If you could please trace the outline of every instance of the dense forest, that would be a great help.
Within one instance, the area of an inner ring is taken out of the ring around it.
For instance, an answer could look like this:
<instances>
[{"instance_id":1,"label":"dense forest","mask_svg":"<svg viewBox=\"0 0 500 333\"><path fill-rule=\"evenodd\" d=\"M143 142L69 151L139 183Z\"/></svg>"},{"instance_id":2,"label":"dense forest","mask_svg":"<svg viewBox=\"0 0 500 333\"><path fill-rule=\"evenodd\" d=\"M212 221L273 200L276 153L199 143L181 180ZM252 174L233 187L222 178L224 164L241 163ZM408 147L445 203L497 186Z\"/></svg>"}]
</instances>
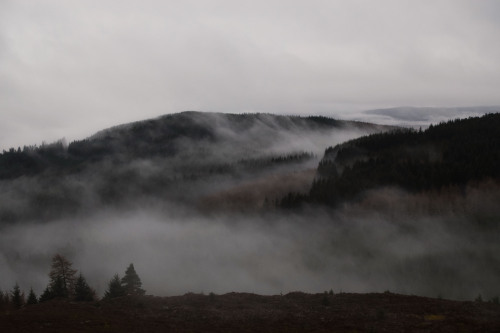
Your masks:
<instances>
[{"instance_id":1,"label":"dense forest","mask_svg":"<svg viewBox=\"0 0 500 333\"><path fill-rule=\"evenodd\" d=\"M390 129L386 127L359 122L341 121L324 117L279 116L267 114L227 114L192 112L183 112L103 130L88 138L67 143L63 140L55 143L12 148L0 154L0 189L7 195L0 203L0 224L32 220L42 221L94 211L101 207L129 206L140 202L165 201L195 206L206 197L272 174L283 174L315 167L318 160L317 156L334 135L349 138ZM264 201L266 196L275 197L282 193L262 193L259 205Z\"/></svg>"},{"instance_id":2,"label":"dense forest","mask_svg":"<svg viewBox=\"0 0 500 333\"><path fill-rule=\"evenodd\" d=\"M217 114L192 112L181 113L119 126L101 131L89 138L81 140L77 140L67 144L62 140L55 143L11 148L0 155L0 179L12 179L22 176L35 175L44 171L61 172L73 172L81 170L86 163L99 161L111 158L122 163L134 159L164 157L171 157L182 153L182 146L180 140L204 143L221 143L227 139L220 131L220 127L229 127L232 132L243 135L247 132L255 131L258 126L264 125L269 129L277 131L320 131L353 127L370 131L378 130L375 125L359 122L340 121L330 118L319 116L302 117L298 116L277 116L266 114Z\"/></svg>"},{"instance_id":3,"label":"dense forest","mask_svg":"<svg viewBox=\"0 0 500 333\"><path fill-rule=\"evenodd\" d=\"M366 190L390 186L397 186L411 192L429 191L451 186L464 189L469 182L490 179L500 179L500 114L488 114L481 117L454 120L430 126L427 130L403 129L369 135L328 148L317 169L317 176L307 194L291 193L281 200L280 204L285 207L294 207L304 202L317 203L334 206L341 202L360 198Z\"/></svg>"}]
</instances>

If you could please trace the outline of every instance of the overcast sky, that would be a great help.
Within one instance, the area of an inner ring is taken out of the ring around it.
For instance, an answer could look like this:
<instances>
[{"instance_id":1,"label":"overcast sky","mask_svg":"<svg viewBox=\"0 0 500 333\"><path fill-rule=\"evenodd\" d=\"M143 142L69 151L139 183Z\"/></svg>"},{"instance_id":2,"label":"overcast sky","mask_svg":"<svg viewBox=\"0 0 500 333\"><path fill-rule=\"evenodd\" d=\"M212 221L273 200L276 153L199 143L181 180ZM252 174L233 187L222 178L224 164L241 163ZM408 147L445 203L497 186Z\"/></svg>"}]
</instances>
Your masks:
<instances>
[{"instance_id":1,"label":"overcast sky","mask_svg":"<svg viewBox=\"0 0 500 333\"><path fill-rule=\"evenodd\" d=\"M340 114L346 119L352 111L407 105L416 106L500 105L500 1L494 0L377 0L323 0L254 0L250 1L222 0L175 1L131 0L0 0L0 148L53 141L65 137L69 140L80 139L108 126L185 110L233 112L268 112L284 114Z\"/></svg>"}]
</instances>

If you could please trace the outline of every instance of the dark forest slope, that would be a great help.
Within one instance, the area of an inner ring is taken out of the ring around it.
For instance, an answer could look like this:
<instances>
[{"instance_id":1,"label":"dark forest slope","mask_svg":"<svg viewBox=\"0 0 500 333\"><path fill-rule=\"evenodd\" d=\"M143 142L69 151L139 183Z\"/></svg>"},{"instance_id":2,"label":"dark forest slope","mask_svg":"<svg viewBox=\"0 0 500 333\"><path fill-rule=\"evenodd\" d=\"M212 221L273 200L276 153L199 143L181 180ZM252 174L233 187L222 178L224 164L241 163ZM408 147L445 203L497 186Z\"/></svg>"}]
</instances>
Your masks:
<instances>
[{"instance_id":1,"label":"dark forest slope","mask_svg":"<svg viewBox=\"0 0 500 333\"><path fill-rule=\"evenodd\" d=\"M230 142L235 150L240 149L240 157L253 158L243 153L259 148L263 150L275 140L279 140L282 133L304 134L346 129L374 132L390 128L361 122L342 121L320 116L305 117L262 114L228 114L193 112L185 112L118 126L101 131L89 138L72 142L67 147L61 142L47 145L12 148L0 154L0 179L12 179L20 176L37 174L46 170L54 169L58 171L72 171L86 163L112 158L125 162L141 158L168 157L182 154L188 148L194 148L186 143L202 145L205 149L198 149L195 153L206 153L208 144L224 146ZM211 147L210 150L218 150L218 147Z\"/></svg>"},{"instance_id":2,"label":"dark forest slope","mask_svg":"<svg viewBox=\"0 0 500 333\"><path fill-rule=\"evenodd\" d=\"M92 212L104 207L124 205L128 207L146 202L173 202L196 206L208 196L212 207L219 206L218 202L225 201L219 194L253 182L274 175L283 175L293 172L302 172L316 167L318 161L316 157L333 140L340 142L359 136L390 129L389 127L357 122L341 121L324 117L281 116L266 114L230 114L191 112L185 112L119 126L101 131L87 139L71 142L68 146L60 142L54 144L11 149L0 154L0 190L5 194L0 201L0 222L13 222L23 220L46 220L63 216ZM261 185L253 189L252 207L262 205L267 193L276 193L270 190L263 194ZM239 207L244 207L248 202L246 193ZM297 186L305 186L313 179L307 178ZM284 193L298 187L292 186L279 191Z\"/></svg>"},{"instance_id":3,"label":"dark forest slope","mask_svg":"<svg viewBox=\"0 0 500 333\"><path fill-rule=\"evenodd\" d=\"M482 117L455 120L429 127L427 130L404 129L370 135L356 139L328 148L317 170L317 176L308 195L291 195L283 201L285 205L292 205L303 201L334 205L340 202L357 198L367 190L390 186L396 186L411 192L428 191L450 186L462 188L470 182L491 179L500 179L500 114L488 114Z\"/></svg>"}]
</instances>

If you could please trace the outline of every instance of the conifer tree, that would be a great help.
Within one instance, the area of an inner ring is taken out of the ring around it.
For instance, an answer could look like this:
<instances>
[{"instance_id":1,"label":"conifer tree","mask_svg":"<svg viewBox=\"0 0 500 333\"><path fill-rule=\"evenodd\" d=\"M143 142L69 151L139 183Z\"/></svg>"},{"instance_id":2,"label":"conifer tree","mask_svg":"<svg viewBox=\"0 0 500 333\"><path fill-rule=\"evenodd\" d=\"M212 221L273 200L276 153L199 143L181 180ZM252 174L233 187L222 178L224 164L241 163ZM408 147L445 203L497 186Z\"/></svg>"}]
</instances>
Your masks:
<instances>
[{"instance_id":1,"label":"conifer tree","mask_svg":"<svg viewBox=\"0 0 500 333\"><path fill-rule=\"evenodd\" d=\"M108 288L105 293L104 298L108 299L125 296L126 294L125 290L122 286L120 278L118 274L115 274L113 278L109 281L108 286Z\"/></svg>"},{"instance_id":2,"label":"conifer tree","mask_svg":"<svg viewBox=\"0 0 500 333\"><path fill-rule=\"evenodd\" d=\"M49 300L53 298L54 298L52 293L51 290L50 286L47 286L43 292L40 297L39 302L44 302Z\"/></svg>"},{"instance_id":3,"label":"conifer tree","mask_svg":"<svg viewBox=\"0 0 500 333\"><path fill-rule=\"evenodd\" d=\"M141 288L142 284L142 283L138 275L135 270L134 265L133 266L132 262L126 270L125 275L121 280L121 283L125 290L126 294L131 295L144 295L146 291Z\"/></svg>"},{"instance_id":4,"label":"conifer tree","mask_svg":"<svg viewBox=\"0 0 500 333\"><path fill-rule=\"evenodd\" d=\"M50 290L51 298L66 298L69 296L69 292L66 286L65 285L62 277L58 276L59 277L56 277L54 281L51 282L50 286Z\"/></svg>"},{"instance_id":5,"label":"conifer tree","mask_svg":"<svg viewBox=\"0 0 500 333\"><path fill-rule=\"evenodd\" d=\"M28 297L27 304L30 305L37 304L38 302L38 301L37 297L32 288L30 288L30 291Z\"/></svg>"},{"instance_id":6,"label":"conifer tree","mask_svg":"<svg viewBox=\"0 0 500 333\"><path fill-rule=\"evenodd\" d=\"M11 294L11 302L15 309L20 309L24 304L24 293L22 293L18 284L16 283L13 290Z\"/></svg>"},{"instance_id":7,"label":"conifer tree","mask_svg":"<svg viewBox=\"0 0 500 333\"><path fill-rule=\"evenodd\" d=\"M0 289L0 309L6 308L9 306L10 300L9 294L6 290L6 292L2 292Z\"/></svg>"},{"instance_id":8,"label":"conifer tree","mask_svg":"<svg viewBox=\"0 0 500 333\"><path fill-rule=\"evenodd\" d=\"M76 281L75 286L75 301L93 301L95 298L95 293L90 287L87 283L86 280L81 273L80 274Z\"/></svg>"}]
</instances>

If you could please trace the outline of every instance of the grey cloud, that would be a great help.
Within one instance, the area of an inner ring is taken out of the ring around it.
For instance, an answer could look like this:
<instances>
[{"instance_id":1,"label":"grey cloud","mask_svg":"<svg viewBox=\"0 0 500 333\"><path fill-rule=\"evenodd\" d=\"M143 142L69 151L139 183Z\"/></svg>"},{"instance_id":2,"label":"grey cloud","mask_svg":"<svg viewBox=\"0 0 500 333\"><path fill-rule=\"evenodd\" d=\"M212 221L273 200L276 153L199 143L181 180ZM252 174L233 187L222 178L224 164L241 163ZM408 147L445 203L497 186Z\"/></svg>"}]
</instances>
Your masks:
<instances>
[{"instance_id":1,"label":"grey cloud","mask_svg":"<svg viewBox=\"0 0 500 333\"><path fill-rule=\"evenodd\" d=\"M246 3L222 1L200 2L146 1L139 4L132 1L67 3L60 1L41 2L31 1L21 2L7 1L2 4L0 31L0 87L5 87L0 108L2 112L1 147L55 140L64 136L70 139L81 138L101 128L157 115L191 109L230 112L321 113L348 112L403 105L426 106L496 105L498 101L500 47L496 41L499 31L499 21L494 19L494 2L438 1L432 3L411 1L293 2L270 1Z\"/></svg>"}]
</instances>

